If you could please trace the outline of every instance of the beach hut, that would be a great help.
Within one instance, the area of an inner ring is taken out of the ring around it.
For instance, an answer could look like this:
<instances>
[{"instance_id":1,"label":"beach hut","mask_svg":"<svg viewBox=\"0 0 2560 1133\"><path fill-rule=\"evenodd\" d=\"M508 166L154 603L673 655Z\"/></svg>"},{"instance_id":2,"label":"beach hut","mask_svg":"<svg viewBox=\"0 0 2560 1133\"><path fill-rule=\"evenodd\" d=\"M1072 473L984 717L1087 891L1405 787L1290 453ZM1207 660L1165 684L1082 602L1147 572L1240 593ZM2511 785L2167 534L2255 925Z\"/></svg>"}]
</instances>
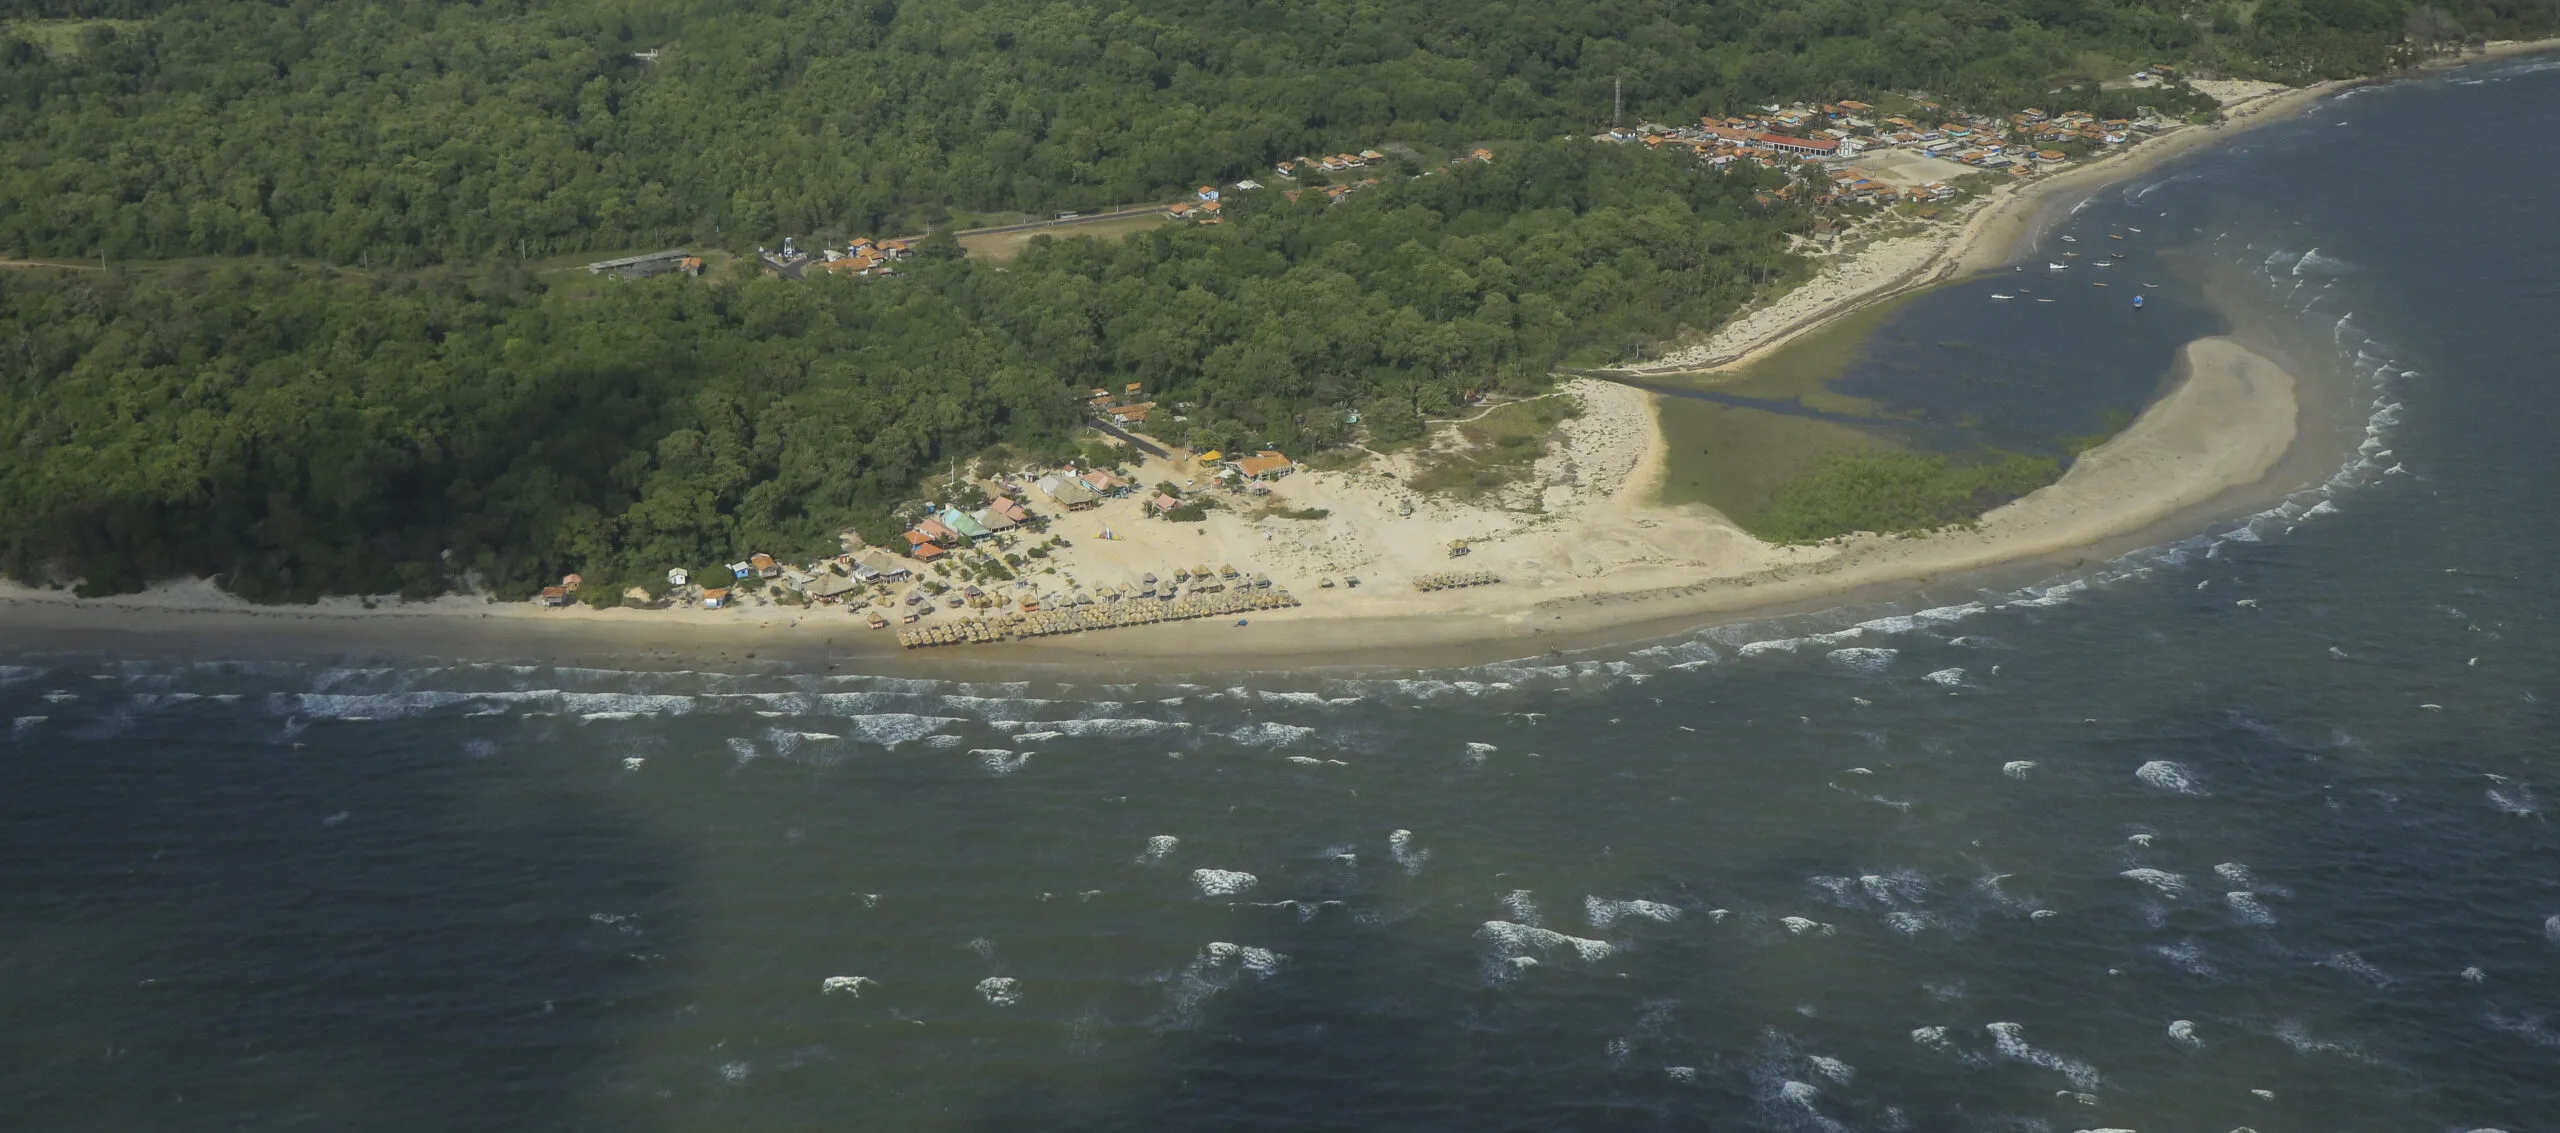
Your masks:
<instances>
[{"instance_id":1,"label":"beach hut","mask_svg":"<svg viewBox=\"0 0 2560 1133\"><path fill-rule=\"evenodd\" d=\"M542 587L537 600L541 604L548 607L564 607L570 605L572 600L566 588L561 586Z\"/></svg>"},{"instance_id":2,"label":"beach hut","mask_svg":"<svg viewBox=\"0 0 2560 1133\"><path fill-rule=\"evenodd\" d=\"M702 607L706 609L717 609L725 607L728 603L730 592L728 588L707 588L702 591Z\"/></svg>"},{"instance_id":3,"label":"beach hut","mask_svg":"<svg viewBox=\"0 0 2560 1133\"><path fill-rule=\"evenodd\" d=\"M1096 506L1097 500L1092 491L1079 481L1057 474L1042 477L1037 483L1037 487L1054 501L1070 510L1080 510Z\"/></svg>"},{"instance_id":4,"label":"beach hut","mask_svg":"<svg viewBox=\"0 0 2560 1133\"><path fill-rule=\"evenodd\" d=\"M749 565L760 577L769 578L778 577L783 570L772 556L762 553L757 553L750 556Z\"/></svg>"},{"instance_id":5,"label":"beach hut","mask_svg":"<svg viewBox=\"0 0 2560 1133\"><path fill-rule=\"evenodd\" d=\"M959 535L973 540L987 537L990 533L989 529L972 516L955 508L947 508L939 515L939 523Z\"/></svg>"},{"instance_id":6,"label":"beach hut","mask_svg":"<svg viewBox=\"0 0 2560 1133\"><path fill-rule=\"evenodd\" d=\"M729 563L726 568L731 574L734 579L747 579L755 576L755 569L751 562L745 561Z\"/></svg>"},{"instance_id":7,"label":"beach hut","mask_svg":"<svg viewBox=\"0 0 2560 1133\"><path fill-rule=\"evenodd\" d=\"M688 585L690 575L688 570L680 568L670 568L665 576L670 588L680 588Z\"/></svg>"}]
</instances>

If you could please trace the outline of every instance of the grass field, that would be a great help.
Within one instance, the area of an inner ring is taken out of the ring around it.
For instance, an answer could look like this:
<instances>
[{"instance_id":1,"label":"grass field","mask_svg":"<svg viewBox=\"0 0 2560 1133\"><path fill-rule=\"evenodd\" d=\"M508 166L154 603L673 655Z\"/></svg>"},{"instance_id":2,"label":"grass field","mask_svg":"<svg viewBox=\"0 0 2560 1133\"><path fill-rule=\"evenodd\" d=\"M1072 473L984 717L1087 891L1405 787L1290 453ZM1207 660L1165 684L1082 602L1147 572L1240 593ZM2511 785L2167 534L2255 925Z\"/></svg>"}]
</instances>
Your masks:
<instances>
[{"instance_id":1,"label":"grass field","mask_svg":"<svg viewBox=\"0 0 2560 1133\"><path fill-rule=\"evenodd\" d=\"M960 242L970 257L995 262L1004 262L1015 258L1030 240L1039 236L1048 236L1060 239L1087 238L1118 240L1134 233L1148 230L1173 222L1160 211L1152 211L1141 215L1082 223L1063 224L1039 229L960 237Z\"/></svg>"},{"instance_id":2,"label":"grass field","mask_svg":"<svg viewBox=\"0 0 2560 1133\"><path fill-rule=\"evenodd\" d=\"M135 20L66 18L62 19L28 19L0 22L9 33L54 55L72 55L78 52L80 31L92 25L108 27L120 31L141 25L142 21Z\"/></svg>"}]
</instances>

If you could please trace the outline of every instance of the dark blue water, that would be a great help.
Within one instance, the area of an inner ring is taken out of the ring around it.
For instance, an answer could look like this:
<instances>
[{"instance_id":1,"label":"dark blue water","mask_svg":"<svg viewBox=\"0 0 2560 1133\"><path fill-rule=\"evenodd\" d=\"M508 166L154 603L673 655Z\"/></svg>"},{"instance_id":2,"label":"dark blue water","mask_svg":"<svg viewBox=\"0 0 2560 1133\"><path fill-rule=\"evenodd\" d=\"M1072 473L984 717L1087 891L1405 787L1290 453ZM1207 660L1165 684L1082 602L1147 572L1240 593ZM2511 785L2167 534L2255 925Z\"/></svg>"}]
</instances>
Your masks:
<instances>
[{"instance_id":1,"label":"dark blue water","mask_svg":"<svg viewBox=\"0 0 2560 1133\"><path fill-rule=\"evenodd\" d=\"M2065 230L2158 229L2162 271L2225 297L2215 314L2144 311L2286 340L2312 395L2367 439L2326 488L2054 585L1931 609L1861 609L1544 662L1359 680L1277 675L1126 686L942 683L790 671L641 673L464 663L364 668L21 655L0 672L0 1103L26 1129L1280 1129L2539 1130L2560 1115L2560 853L2553 829L2559 463L2550 458L2560 230L2521 187L2560 183L2560 155L2539 144L2560 118L2560 70L2511 65L2363 92L2102 197ZM2458 170L2404 155L2460 152Z\"/></svg>"}]
</instances>

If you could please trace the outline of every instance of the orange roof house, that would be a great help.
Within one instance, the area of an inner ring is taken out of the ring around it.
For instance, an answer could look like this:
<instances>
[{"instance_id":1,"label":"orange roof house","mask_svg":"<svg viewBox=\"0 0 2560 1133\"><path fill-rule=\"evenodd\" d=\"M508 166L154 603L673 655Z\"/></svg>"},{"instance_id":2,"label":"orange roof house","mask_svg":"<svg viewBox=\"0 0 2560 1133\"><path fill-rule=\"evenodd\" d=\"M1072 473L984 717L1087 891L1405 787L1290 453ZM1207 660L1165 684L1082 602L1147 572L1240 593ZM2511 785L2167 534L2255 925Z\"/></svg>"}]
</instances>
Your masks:
<instances>
[{"instance_id":1,"label":"orange roof house","mask_svg":"<svg viewBox=\"0 0 2560 1133\"><path fill-rule=\"evenodd\" d=\"M1277 450L1262 450L1255 455L1230 462L1231 466L1248 479L1267 479L1286 475L1295 469L1293 463Z\"/></svg>"}]
</instances>

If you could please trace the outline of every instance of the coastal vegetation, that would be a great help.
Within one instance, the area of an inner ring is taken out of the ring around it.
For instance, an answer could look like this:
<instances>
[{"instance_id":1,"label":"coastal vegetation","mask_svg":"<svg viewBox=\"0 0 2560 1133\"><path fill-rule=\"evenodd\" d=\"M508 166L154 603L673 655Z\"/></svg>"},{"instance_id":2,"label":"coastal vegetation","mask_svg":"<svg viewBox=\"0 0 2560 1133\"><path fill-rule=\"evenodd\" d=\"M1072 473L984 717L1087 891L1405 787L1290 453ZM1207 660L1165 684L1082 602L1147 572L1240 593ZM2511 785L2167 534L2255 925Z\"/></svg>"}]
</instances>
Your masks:
<instances>
[{"instance_id":1,"label":"coastal vegetation","mask_svg":"<svg viewBox=\"0 0 2560 1133\"><path fill-rule=\"evenodd\" d=\"M607 592L757 546L782 554L832 550L844 527L883 541L927 478L995 452L1048 459L1076 454L1083 391L1134 381L1170 410L1150 431L1201 448L1413 443L1484 394L1534 397L1555 367L1627 361L1805 275L1789 243L1811 220L1775 171L1705 172L1668 154L1584 142L1623 90L1628 117L1686 121L1783 99L1923 91L1961 107L2123 110L2139 95L2100 85L2089 60L2194 61L2231 73L2299 78L2388 67L2418 44L2547 28L2550 6L2497 1L2451 14L2399 0L2280 0L2197 9L2160 0L1977 0L1960 12L1931 1L1440 5L1417 0L1209 6L1178 3L597 0L505 5L421 0L0 0L0 255L97 266L0 272L0 572L110 592L197 574L258 600L483 586L513 597L573 569ZM1091 210L1261 176L1279 159L1376 143L1396 155L1357 196L1233 192L1217 226L1128 222L1103 239L1035 235L974 258L950 235L957 216ZM1871 515L1926 520L2022 475L1848 461L1781 514L1795 533ZM750 250L770 241L931 232L897 278L784 280L760 273ZM1536 458L1540 409L1477 425L1446 486L1480 491ZM537 272L545 260L683 245L710 253L705 277L627 281ZM1842 477L1887 476L1855 507ZM1498 160L1437 164L1491 142Z\"/></svg>"},{"instance_id":2,"label":"coastal vegetation","mask_svg":"<svg viewBox=\"0 0 2560 1133\"><path fill-rule=\"evenodd\" d=\"M845 526L885 542L902 526L890 513L922 479L994 448L1046 459L1074 455L1081 390L1130 378L1188 411L1158 433L1205 448L1266 444L1318 450L1350 435L1343 405L1447 416L1474 390L1537 388L1554 365L1718 319L1785 262L1783 217L1752 205L1758 175L1702 176L1663 155L1582 142L1520 147L1520 159L1380 187L1343 208L1272 193L1240 198L1223 225L1164 227L1114 241L1033 239L1010 264L918 257L900 279L784 281L738 265L725 275L552 288L506 260L378 273L250 261L160 269L0 273L0 560L16 578L85 578L92 591L127 590L155 578L205 574L254 599L288 600L335 592L430 594L469 581L518 595L573 569L610 592L755 546L781 554L831 552Z\"/></svg>"},{"instance_id":3,"label":"coastal vegetation","mask_svg":"<svg viewBox=\"0 0 2560 1133\"><path fill-rule=\"evenodd\" d=\"M1975 454L1964 457L1870 449L1833 452L1781 487L1765 507L1740 519L1745 528L1757 537L1777 544L1810 543L1853 532L1914 533L1970 523L1987 511L2056 481L2063 469L2053 458L2011 454Z\"/></svg>"}]
</instances>

